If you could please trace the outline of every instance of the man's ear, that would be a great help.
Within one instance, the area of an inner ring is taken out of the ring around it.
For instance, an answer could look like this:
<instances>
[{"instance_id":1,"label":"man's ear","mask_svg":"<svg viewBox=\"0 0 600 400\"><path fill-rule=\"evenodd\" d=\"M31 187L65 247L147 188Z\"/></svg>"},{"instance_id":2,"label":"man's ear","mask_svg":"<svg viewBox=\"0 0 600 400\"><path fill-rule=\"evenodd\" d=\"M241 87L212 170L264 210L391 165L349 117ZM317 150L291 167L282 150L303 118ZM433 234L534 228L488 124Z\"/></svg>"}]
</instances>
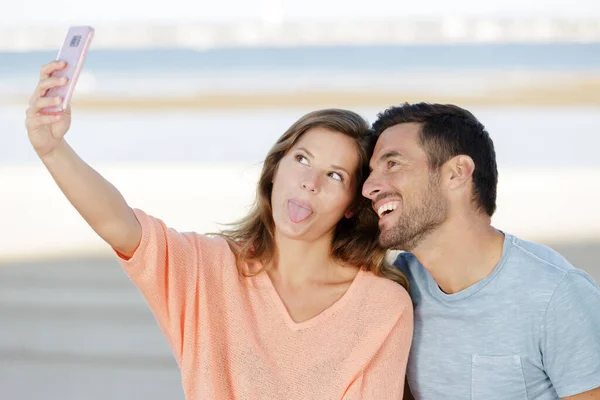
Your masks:
<instances>
[{"instance_id":1,"label":"man's ear","mask_svg":"<svg viewBox=\"0 0 600 400\"><path fill-rule=\"evenodd\" d=\"M466 155L457 155L446 162L444 166L445 171L444 175L448 178L447 183L450 189L455 189L466 184L467 182L471 181L475 168L472 158Z\"/></svg>"}]
</instances>

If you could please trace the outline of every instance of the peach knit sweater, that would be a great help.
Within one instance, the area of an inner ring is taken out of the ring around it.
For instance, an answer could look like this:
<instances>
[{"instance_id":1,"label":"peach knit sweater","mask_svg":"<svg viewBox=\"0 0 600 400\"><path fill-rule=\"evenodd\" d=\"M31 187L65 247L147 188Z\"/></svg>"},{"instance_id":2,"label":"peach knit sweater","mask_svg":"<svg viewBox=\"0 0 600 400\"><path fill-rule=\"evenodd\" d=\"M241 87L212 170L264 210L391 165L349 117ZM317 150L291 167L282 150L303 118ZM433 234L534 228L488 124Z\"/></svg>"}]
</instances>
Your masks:
<instances>
[{"instance_id":1,"label":"peach knit sweater","mask_svg":"<svg viewBox=\"0 0 600 400\"><path fill-rule=\"evenodd\" d=\"M234 255L221 237L209 237L195 233L181 233L167 227L162 221L136 209L135 213L142 226L142 239L133 256L127 260L119 256L119 260L148 303L173 352L181 371L183 389L188 400L267 399L271 400L346 399L402 399L406 364L412 338L413 320L412 303L405 289L396 283L361 270L343 297L319 315L305 322L297 323L292 320L266 273L249 278L239 277Z\"/></svg>"}]
</instances>

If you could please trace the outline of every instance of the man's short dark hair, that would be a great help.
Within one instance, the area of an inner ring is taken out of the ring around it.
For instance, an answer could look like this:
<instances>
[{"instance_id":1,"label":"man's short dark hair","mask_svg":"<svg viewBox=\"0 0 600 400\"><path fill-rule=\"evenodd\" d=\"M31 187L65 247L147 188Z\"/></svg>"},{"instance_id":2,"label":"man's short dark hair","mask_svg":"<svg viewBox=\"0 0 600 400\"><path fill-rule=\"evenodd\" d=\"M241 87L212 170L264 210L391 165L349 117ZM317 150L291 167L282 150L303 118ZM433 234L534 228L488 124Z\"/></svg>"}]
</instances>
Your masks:
<instances>
[{"instance_id":1,"label":"man's short dark hair","mask_svg":"<svg viewBox=\"0 0 600 400\"><path fill-rule=\"evenodd\" d=\"M467 155L473 160L475 167L473 175L473 199L478 206L484 209L488 215L492 216L496 209L496 201L498 176L495 152L493 142L485 128L472 113L455 105L433 104L421 102L416 104L405 103L400 106L393 106L378 114L378 118L372 126L376 137L388 128L403 123L419 123L421 127L419 138L420 145L428 156L429 165L433 170L437 170L447 161L456 155Z\"/></svg>"}]
</instances>

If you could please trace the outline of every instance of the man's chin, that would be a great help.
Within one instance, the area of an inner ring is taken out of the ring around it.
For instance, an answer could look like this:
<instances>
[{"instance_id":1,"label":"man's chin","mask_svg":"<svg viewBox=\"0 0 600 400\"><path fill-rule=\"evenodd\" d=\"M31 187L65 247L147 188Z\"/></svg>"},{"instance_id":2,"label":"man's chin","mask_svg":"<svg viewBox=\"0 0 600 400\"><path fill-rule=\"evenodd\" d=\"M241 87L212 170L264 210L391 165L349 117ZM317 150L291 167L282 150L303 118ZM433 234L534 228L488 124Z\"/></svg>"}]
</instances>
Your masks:
<instances>
[{"instance_id":1,"label":"man's chin","mask_svg":"<svg viewBox=\"0 0 600 400\"><path fill-rule=\"evenodd\" d=\"M395 238L391 232L382 232L379 236L378 241L380 246L388 250L403 250L404 244L398 241L398 238Z\"/></svg>"}]
</instances>

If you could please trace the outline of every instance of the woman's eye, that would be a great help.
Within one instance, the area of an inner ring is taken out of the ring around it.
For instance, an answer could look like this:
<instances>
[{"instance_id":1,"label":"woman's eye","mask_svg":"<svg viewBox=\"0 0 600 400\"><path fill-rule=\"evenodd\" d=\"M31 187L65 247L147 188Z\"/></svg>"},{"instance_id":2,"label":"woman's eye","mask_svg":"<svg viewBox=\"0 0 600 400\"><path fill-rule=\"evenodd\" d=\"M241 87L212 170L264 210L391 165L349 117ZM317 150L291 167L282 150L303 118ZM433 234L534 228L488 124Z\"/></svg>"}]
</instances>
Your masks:
<instances>
[{"instance_id":1,"label":"woman's eye","mask_svg":"<svg viewBox=\"0 0 600 400\"><path fill-rule=\"evenodd\" d=\"M296 161L300 162L302 164L308 165L308 160L305 156L301 155L295 155Z\"/></svg>"},{"instance_id":2,"label":"woman's eye","mask_svg":"<svg viewBox=\"0 0 600 400\"><path fill-rule=\"evenodd\" d=\"M342 175L336 172L332 172L331 174L330 172L330 177L331 177L336 180L341 181L339 182L343 181L343 179Z\"/></svg>"}]
</instances>

